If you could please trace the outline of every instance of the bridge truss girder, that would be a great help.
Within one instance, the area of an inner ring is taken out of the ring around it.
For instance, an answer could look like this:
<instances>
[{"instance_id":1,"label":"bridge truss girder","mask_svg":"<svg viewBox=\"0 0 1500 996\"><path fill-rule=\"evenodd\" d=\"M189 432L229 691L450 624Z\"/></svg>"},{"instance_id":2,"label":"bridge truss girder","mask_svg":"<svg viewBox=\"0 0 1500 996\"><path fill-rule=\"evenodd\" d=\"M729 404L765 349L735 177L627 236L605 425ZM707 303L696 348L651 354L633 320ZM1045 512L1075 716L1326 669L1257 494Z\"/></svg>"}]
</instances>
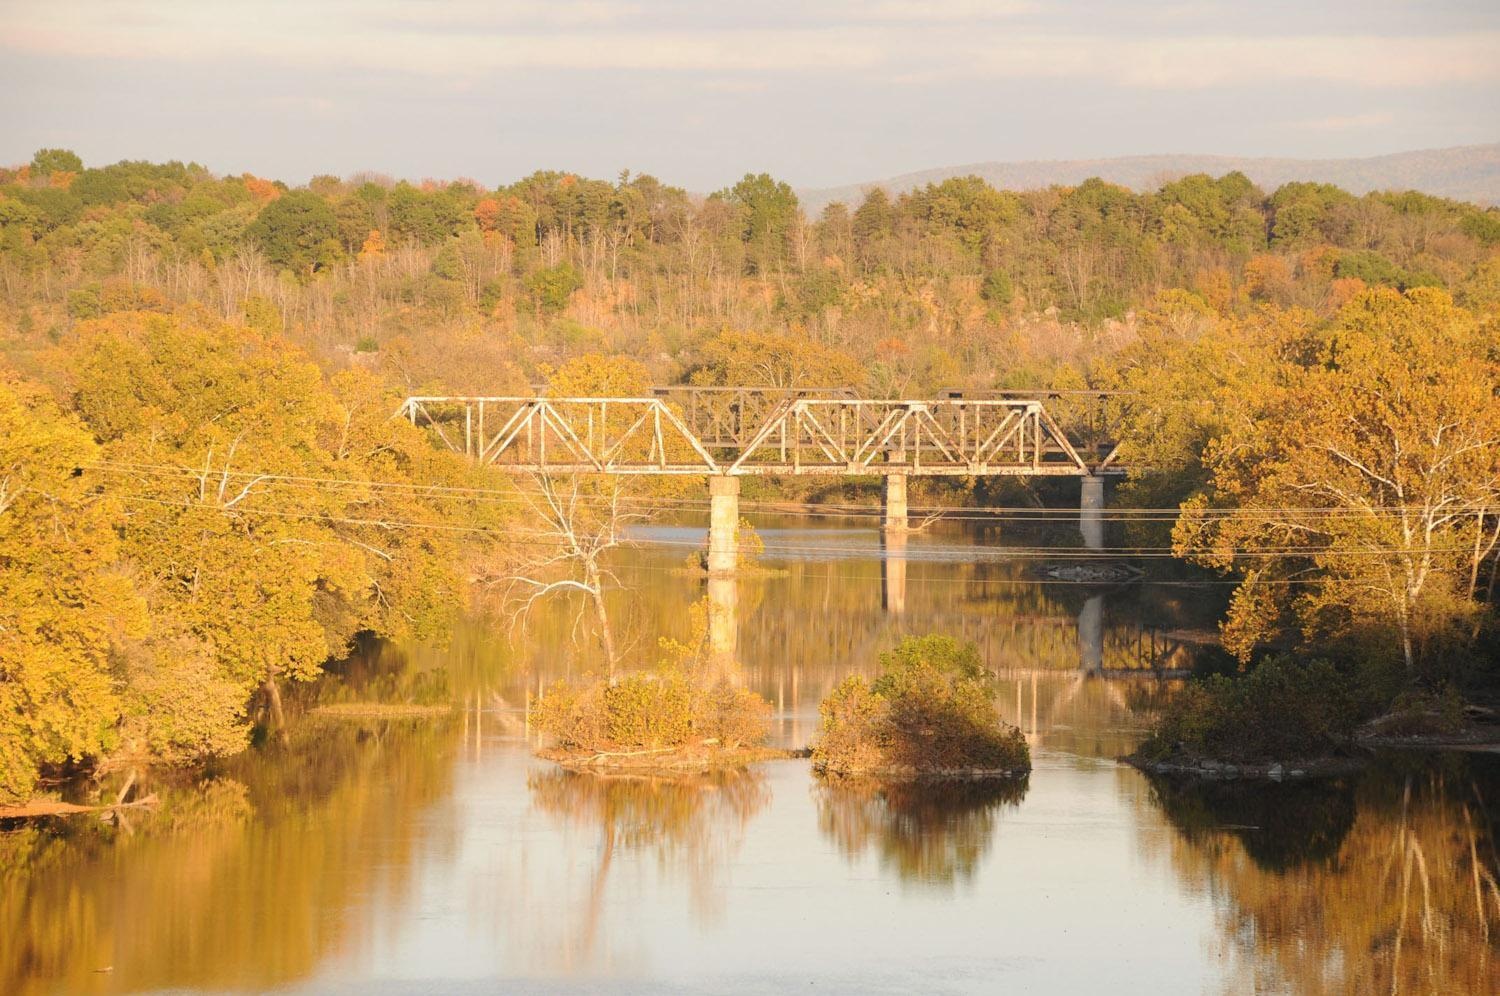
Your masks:
<instances>
[{"instance_id":1,"label":"bridge truss girder","mask_svg":"<svg viewBox=\"0 0 1500 996\"><path fill-rule=\"evenodd\" d=\"M684 405L670 395L634 398L423 396L407 398L398 414L430 430L439 443L495 469L518 473L599 473L623 475L732 475L1089 476L1106 470L1111 460L1090 467L1038 399L869 400L850 397L809 397L789 392L754 409L720 410L724 405ZM734 420L734 432L725 432L726 416Z\"/></svg>"}]
</instances>

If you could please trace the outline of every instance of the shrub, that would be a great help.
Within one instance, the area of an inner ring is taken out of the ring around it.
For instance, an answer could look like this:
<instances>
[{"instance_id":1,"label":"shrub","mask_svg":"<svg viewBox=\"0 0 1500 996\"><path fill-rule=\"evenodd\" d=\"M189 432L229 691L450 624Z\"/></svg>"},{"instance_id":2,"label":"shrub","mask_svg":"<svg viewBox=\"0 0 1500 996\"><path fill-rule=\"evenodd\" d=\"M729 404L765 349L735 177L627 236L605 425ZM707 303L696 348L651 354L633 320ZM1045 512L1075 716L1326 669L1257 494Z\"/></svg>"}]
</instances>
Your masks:
<instances>
[{"instance_id":1,"label":"shrub","mask_svg":"<svg viewBox=\"0 0 1500 996\"><path fill-rule=\"evenodd\" d=\"M940 636L908 637L896 648L880 656L881 674L872 684L857 676L845 680L821 703L822 734L812 756L818 769L839 773L870 772L916 774L982 770L1026 771L1030 768L1029 749L1019 730L1002 722L995 704L993 684L973 645Z\"/></svg>"},{"instance_id":2,"label":"shrub","mask_svg":"<svg viewBox=\"0 0 1500 996\"><path fill-rule=\"evenodd\" d=\"M770 706L763 698L724 679L700 681L677 667L662 667L655 671L629 675L612 684L601 679L577 684L560 680L533 702L533 723L565 753L604 753L663 750L700 746L734 750L760 746L767 737Z\"/></svg>"},{"instance_id":3,"label":"shrub","mask_svg":"<svg viewBox=\"0 0 1500 996\"><path fill-rule=\"evenodd\" d=\"M1464 700L1453 684L1446 684L1437 690L1418 688L1404 690L1392 701L1388 713L1371 723L1373 733L1384 736L1454 735L1463 731L1467 724Z\"/></svg>"},{"instance_id":4,"label":"shrub","mask_svg":"<svg viewBox=\"0 0 1500 996\"><path fill-rule=\"evenodd\" d=\"M1233 761L1293 760L1320 757L1349 742L1359 718L1352 682L1325 660L1302 664L1285 657L1268 658L1246 674L1234 677L1215 675L1202 684L1190 685L1167 706L1149 740L1140 748L1142 757L1157 759L1176 753Z\"/></svg>"},{"instance_id":5,"label":"shrub","mask_svg":"<svg viewBox=\"0 0 1500 996\"><path fill-rule=\"evenodd\" d=\"M539 311L551 313L560 312L566 307L571 294L582 286L582 279L571 263L564 262L553 266L535 271L524 280L525 285Z\"/></svg>"},{"instance_id":6,"label":"shrub","mask_svg":"<svg viewBox=\"0 0 1500 996\"><path fill-rule=\"evenodd\" d=\"M770 703L756 693L735 686L727 680L721 680L696 688L692 711L693 731L707 740L711 740L728 749L761 745L765 740L771 713Z\"/></svg>"},{"instance_id":7,"label":"shrub","mask_svg":"<svg viewBox=\"0 0 1500 996\"><path fill-rule=\"evenodd\" d=\"M633 675L605 687L602 697L605 735L609 743L618 748L656 748L678 746L687 741L692 732L692 697L686 681L679 675L662 676Z\"/></svg>"},{"instance_id":8,"label":"shrub","mask_svg":"<svg viewBox=\"0 0 1500 996\"><path fill-rule=\"evenodd\" d=\"M993 306L1002 307L1009 304L1014 296L1013 285L1009 276L1004 271L994 270L985 275L981 288L981 296Z\"/></svg>"}]
</instances>

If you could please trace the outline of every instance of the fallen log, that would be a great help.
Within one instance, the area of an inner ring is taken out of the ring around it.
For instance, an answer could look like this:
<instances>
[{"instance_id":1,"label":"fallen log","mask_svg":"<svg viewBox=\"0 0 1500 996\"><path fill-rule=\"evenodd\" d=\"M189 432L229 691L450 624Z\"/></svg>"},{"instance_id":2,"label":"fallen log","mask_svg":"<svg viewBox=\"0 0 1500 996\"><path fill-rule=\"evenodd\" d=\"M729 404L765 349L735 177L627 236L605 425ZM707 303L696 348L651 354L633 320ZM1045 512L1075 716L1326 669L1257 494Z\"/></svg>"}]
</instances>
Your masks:
<instances>
[{"instance_id":1,"label":"fallen log","mask_svg":"<svg viewBox=\"0 0 1500 996\"><path fill-rule=\"evenodd\" d=\"M54 801L35 801L16 806L0 806L0 819L21 819L111 812L125 809L154 807L158 802L157 796L153 794L136 801L93 806Z\"/></svg>"}]
</instances>

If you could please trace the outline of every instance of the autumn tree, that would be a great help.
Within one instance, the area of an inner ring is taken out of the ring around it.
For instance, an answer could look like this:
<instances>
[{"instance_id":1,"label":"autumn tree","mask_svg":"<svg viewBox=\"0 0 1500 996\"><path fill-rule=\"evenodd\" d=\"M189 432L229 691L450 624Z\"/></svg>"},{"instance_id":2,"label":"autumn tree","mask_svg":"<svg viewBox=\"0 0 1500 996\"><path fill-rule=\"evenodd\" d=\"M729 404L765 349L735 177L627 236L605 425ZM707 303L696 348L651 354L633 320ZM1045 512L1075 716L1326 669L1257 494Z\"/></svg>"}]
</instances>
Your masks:
<instances>
[{"instance_id":1,"label":"autumn tree","mask_svg":"<svg viewBox=\"0 0 1500 996\"><path fill-rule=\"evenodd\" d=\"M330 386L305 355L244 329L196 326L165 316L122 315L83 326L68 346L74 358L76 405L102 443L105 467L128 510L122 551L147 586L159 639L209 655L219 678L238 687L240 703L261 687L275 710L282 679L308 680L360 630L421 638L441 634L456 605L456 551L443 537L444 513L410 486L461 484L450 457L438 455L417 429L389 417L396 403L365 374L346 373Z\"/></svg>"},{"instance_id":2,"label":"autumn tree","mask_svg":"<svg viewBox=\"0 0 1500 996\"><path fill-rule=\"evenodd\" d=\"M1290 611L1308 634L1390 632L1409 673L1415 673L1427 646L1481 610L1475 601L1478 561L1494 548L1493 511L1500 502L1500 371L1474 319L1441 291L1418 289L1402 294L1387 290L1370 291L1348 304L1307 365L1254 400L1251 411L1223 426L1206 451L1213 492L1187 505L1174 535L1179 552L1241 578L1225 628L1226 645L1242 658L1276 635Z\"/></svg>"},{"instance_id":3,"label":"autumn tree","mask_svg":"<svg viewBox=\"0 0 1500 996\"><path fill-rule=\"evenodd\" d=\"M863 381L864 373L854 359L841 351L809 341L805 338L766 332L725 330L702 344L697 365L690 378L693 383L703 385L764 386L785 388L855 386Z\"/></svg>"},{"instance_id":4,"label":"autumn tree","mask_svg":"<svg viewBox=\"0 0 1500 996\"><path fill-rule=\"evenodd\" d=\"M125 574L118 569L120 504L100 494L92 478L82 473L98 456L88 432L38 388L0 370L0 802L27 798L41 766L97 758L114 747L121 700L111 661L112 650L143 631L143 606Z\"/></svg>"},{"instance_id":5,"label":"autumn tree","mask_svg":"<svg viewBox=\"0 0 1500 996\"><path fill-rule=\"evenodd\" d=\"M39 176L45 176L61 172L77 174L83 170L83 164L81 158L71 150L56 148L43 148L35 153L31 162L32 173Z\"/></svg>"}]
</instances>

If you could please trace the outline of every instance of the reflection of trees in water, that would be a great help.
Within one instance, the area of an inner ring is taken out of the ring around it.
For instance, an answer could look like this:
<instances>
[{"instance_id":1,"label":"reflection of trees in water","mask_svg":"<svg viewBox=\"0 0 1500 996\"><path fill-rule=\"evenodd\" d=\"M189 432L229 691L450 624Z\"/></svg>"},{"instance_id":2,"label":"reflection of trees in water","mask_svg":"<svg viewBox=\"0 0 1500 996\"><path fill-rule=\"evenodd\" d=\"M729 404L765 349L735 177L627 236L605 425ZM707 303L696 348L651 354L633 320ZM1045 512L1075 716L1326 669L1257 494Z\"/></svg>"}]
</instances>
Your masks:
<instances>
[{"instance_id":1,"label":"reflection of trees in water","mask_svg":"<svg viewBox=\"0 0 1500 996\"><path fill-rule=\"evenodd\" d=\"M1500 796L1500 774L1495 763L1449 756L1370 771L1355 784L1155 786L1154 799L1178 831L1169 857L1180 877L1223 898L1219 928L1246 976L1232 988L1283 988L1311 992L1500 992L1500 903L1491 807Z\"/></svg>"},{"instance_id":2,"label":"reflection of trees in water","mask_svg":"<svg viewBox=\"0 0 1500 996\"><path fill-rule=\"evenodd\" d=\"M992 843L1001 807L1016 807L1029 787L1027 779L950 782L881 782L869 779L820 779L814 787L821 829L851 861L873 849L883 868L895 871L903 882L951 887L956 883L970 881Z\"/></svg>"},{"instance_id":3,"label":"reflection of trees in water","mask_svg":"<svg viewBox=\"0 0 1500 996\"><path fill-rule=\"evenodd\" d=\"M687 875L693 909L700 917L721 915L723 904L722 873L742 843L746 825L767 804L770 794L762 775L746 770L696 776L660 776L637 774L594 774L555 769L529 776L528 785L534 806L555 819L599 834L599 858L582 903L583 923L570 947L587 957L595 952L606 889L616 860L627 856L652 855L663 873Z\"/></svg>"},{"instance_id":4,"label":"reflection of trees in water","mask_svg":"<svg viewBox=\"0 0 1500 996\"><path fill-rule=\"evenodd\" d=\"M1051 673L1034 671L999 673L997 702L1005 719L1021 728L1034 748L1043 747L1087 757L1113 759L1134 750L1145 731L1146 716L1182 684L1145 677L1106 678L1074 672Z\"/></svg>"},{"instance_id":5,"label":"reflection of trees in water","mask_svg":"<svg viewBox=\"0 0 1500 996\"><path fill-rule=\"evenodd\" d=\"M88 816L51 821L0 835L0 993L176 988L265 989L304 980L324 959L369 941L371 906L354 901L359 894L384 893L398 902L410 884L411 864L423 831L415 813L448 793L452 778L452 725L307 721L296 728L288 748L249 754L224 764L220 776L192 786L148 781L141 788L163 800L157 811L133 811L115 827Z\"/></svg>"},{"instance_id":6,"label":"reflection of trees in water","mask_svg":"<svg viewBox=\"0 0 1500 996\"><path fill-rule=\"evenodd\" d=\"M1345 779L1297 783L1201 782L1152 776L1152 799L1187 842L1212 847L1216 839L1226 835L1237 839L1248 857L1260 868L1269 872L1282 872L1302 864L1333 861L1356 817L1353 784Z\"/></svg>"}]
</instances>

